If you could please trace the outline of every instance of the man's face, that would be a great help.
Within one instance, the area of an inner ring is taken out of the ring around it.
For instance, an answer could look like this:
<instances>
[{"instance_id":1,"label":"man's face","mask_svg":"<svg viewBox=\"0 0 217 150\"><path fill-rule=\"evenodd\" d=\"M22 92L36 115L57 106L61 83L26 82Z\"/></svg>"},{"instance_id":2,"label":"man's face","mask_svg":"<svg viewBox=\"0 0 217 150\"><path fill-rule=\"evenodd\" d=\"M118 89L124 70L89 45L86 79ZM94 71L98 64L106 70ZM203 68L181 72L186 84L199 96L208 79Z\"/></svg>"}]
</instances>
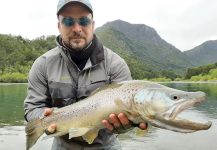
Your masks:
<instances>
[{"instance_id":1,"label":"man's face","mask_svg":"<svg viewBox=\"0 0 217 150\"><path fill-rule=\"evenodd\" d=\"M78 4L74 4L68 6L61 11L58 17L59 20L58 24L58 28L62 38L65 44L76 50L80 50L86 47L90 42L93 38L94 26L94 21L92 20L92 16L90 12L84 7ZM89 23L88 21L89 19Z\"/></svg>"}]
</instances>

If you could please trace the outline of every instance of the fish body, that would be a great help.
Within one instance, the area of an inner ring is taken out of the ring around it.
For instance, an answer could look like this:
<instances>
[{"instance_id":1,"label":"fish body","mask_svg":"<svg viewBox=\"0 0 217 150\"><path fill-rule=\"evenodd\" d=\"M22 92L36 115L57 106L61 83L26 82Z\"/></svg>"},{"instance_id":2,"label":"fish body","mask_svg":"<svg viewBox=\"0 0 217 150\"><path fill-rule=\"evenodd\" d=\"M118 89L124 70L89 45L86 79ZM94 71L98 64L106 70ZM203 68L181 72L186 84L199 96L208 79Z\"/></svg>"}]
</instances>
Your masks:
<instances>
[{"instance_id":1,"label":"fish body","mask_svg":"<svg viewBox=\"0 0 217 150\"><path fill-rule=\"evenodd\" d=\"M184 133L209 129L211 125L211 122L203 123L194 122L184 119L176 119L179 113L188 108L205 100L205 93L201 92L189 92L173 89L160 84L146 81L137 80L127 81L117 83L113 83L104 87L98 89L85 99L76 103L54 110L52 114L46 117L28 122L26 127L27 145L27 149L29 149L35 144L37 140L44 132L47 127L53 123L55 123L57 127L55 133L48 136L49 137L61 136L69 133L69 138L78 137L82 136L90 145L97 136L100 129L104 128L101 122L102 120L107 118L112 113L118 114L122 112L126 114L131 121L135 123L146 122L156 127Z\"/></svg>"}]
</instances>

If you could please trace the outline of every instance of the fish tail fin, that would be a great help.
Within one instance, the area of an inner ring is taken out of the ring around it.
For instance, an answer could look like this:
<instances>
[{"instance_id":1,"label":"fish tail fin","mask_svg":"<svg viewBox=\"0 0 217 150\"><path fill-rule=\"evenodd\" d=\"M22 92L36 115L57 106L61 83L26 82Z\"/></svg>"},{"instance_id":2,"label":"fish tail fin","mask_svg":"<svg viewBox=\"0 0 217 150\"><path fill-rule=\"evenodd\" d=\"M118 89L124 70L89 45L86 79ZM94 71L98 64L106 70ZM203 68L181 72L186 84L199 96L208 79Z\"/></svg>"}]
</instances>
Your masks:
<instances>
[{"instance_id":1,"label":"fish tail fin","mask_svg":"<svg viewBox=\"0 0 217 150\"><path fill-rule=\"evenodd\" d=\"M31 121L27 123L25 130L26 134L26 150L29 150L36 142L39 138L44 132L44 129L42 125L40 124L42 124L42 120L41 119L38 119Z\"/></svg>"}]
</instances>

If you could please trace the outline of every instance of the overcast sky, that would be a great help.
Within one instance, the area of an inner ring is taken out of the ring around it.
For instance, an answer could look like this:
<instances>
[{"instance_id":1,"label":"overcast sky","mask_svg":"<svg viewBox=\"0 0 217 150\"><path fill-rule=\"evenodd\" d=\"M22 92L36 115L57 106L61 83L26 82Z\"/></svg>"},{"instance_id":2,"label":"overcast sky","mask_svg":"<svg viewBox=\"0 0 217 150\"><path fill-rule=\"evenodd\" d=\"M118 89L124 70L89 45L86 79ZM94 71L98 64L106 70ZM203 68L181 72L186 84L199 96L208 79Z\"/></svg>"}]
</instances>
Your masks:
<instances>
[{"instance_id":1,"label":"overcast sky","mask_svg":"<svg viewBox=\"0 0 217 150\"><path fill-rule=\"evenodd\" d=\"M96 23L96 27L98 27L109 21L120 19L135 24L144 24L154 28L162 38L182 51L191 49L196 46L208 40L217 40L217 0L90 0L93 6L94 12L94 19ZM56 8L58 0L0 0L0 34L5 34L20 35L25 38L32 39L44 35L58 35L56 12Z\"/></svg>"}]
</instances>

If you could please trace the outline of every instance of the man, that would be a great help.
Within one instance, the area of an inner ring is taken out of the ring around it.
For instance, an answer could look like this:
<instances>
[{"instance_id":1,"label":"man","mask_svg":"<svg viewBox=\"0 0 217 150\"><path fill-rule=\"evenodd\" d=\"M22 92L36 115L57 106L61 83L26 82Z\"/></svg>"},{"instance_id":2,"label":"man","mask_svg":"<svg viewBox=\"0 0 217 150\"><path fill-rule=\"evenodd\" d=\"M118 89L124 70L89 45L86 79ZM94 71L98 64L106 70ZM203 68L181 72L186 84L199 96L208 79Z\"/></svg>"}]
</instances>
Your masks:
<instances>
[{"instance_id":1,"label":"man","mask_svg":"<svg viewBox=\"0 0 217 150\"><path fill-rule=\"evenodd\" d=\"M25 100L25 119L28 121L41 117L43 115L47 116L51 114L54 107L62 107L76 102L88 96L94 90L99 87L112 82L127 80L132 79L128 67L122 58L107 48L103 46L94 34L94 26L92 6L88 0L59 0L57 9L58 27L60 34L56 40L58 46L38 58L34 63L29 74L29 81L28 94ZM104 119L101 123L105 125L105 129L101 130L97 138L93 144L88 144L80 137L78 138L68 139L68 135L55 138L53 143L52 150L59 150L96 149L120 149L120 144L112 132L117 132L132 126L125 114L121 113L117 115L113 114ZM46 131L47 134L51 134L55 132L56 126L55 124L51 124ZM140 128L145 129L146 125L141 122Z\"/></svg>"}]
</instances>

